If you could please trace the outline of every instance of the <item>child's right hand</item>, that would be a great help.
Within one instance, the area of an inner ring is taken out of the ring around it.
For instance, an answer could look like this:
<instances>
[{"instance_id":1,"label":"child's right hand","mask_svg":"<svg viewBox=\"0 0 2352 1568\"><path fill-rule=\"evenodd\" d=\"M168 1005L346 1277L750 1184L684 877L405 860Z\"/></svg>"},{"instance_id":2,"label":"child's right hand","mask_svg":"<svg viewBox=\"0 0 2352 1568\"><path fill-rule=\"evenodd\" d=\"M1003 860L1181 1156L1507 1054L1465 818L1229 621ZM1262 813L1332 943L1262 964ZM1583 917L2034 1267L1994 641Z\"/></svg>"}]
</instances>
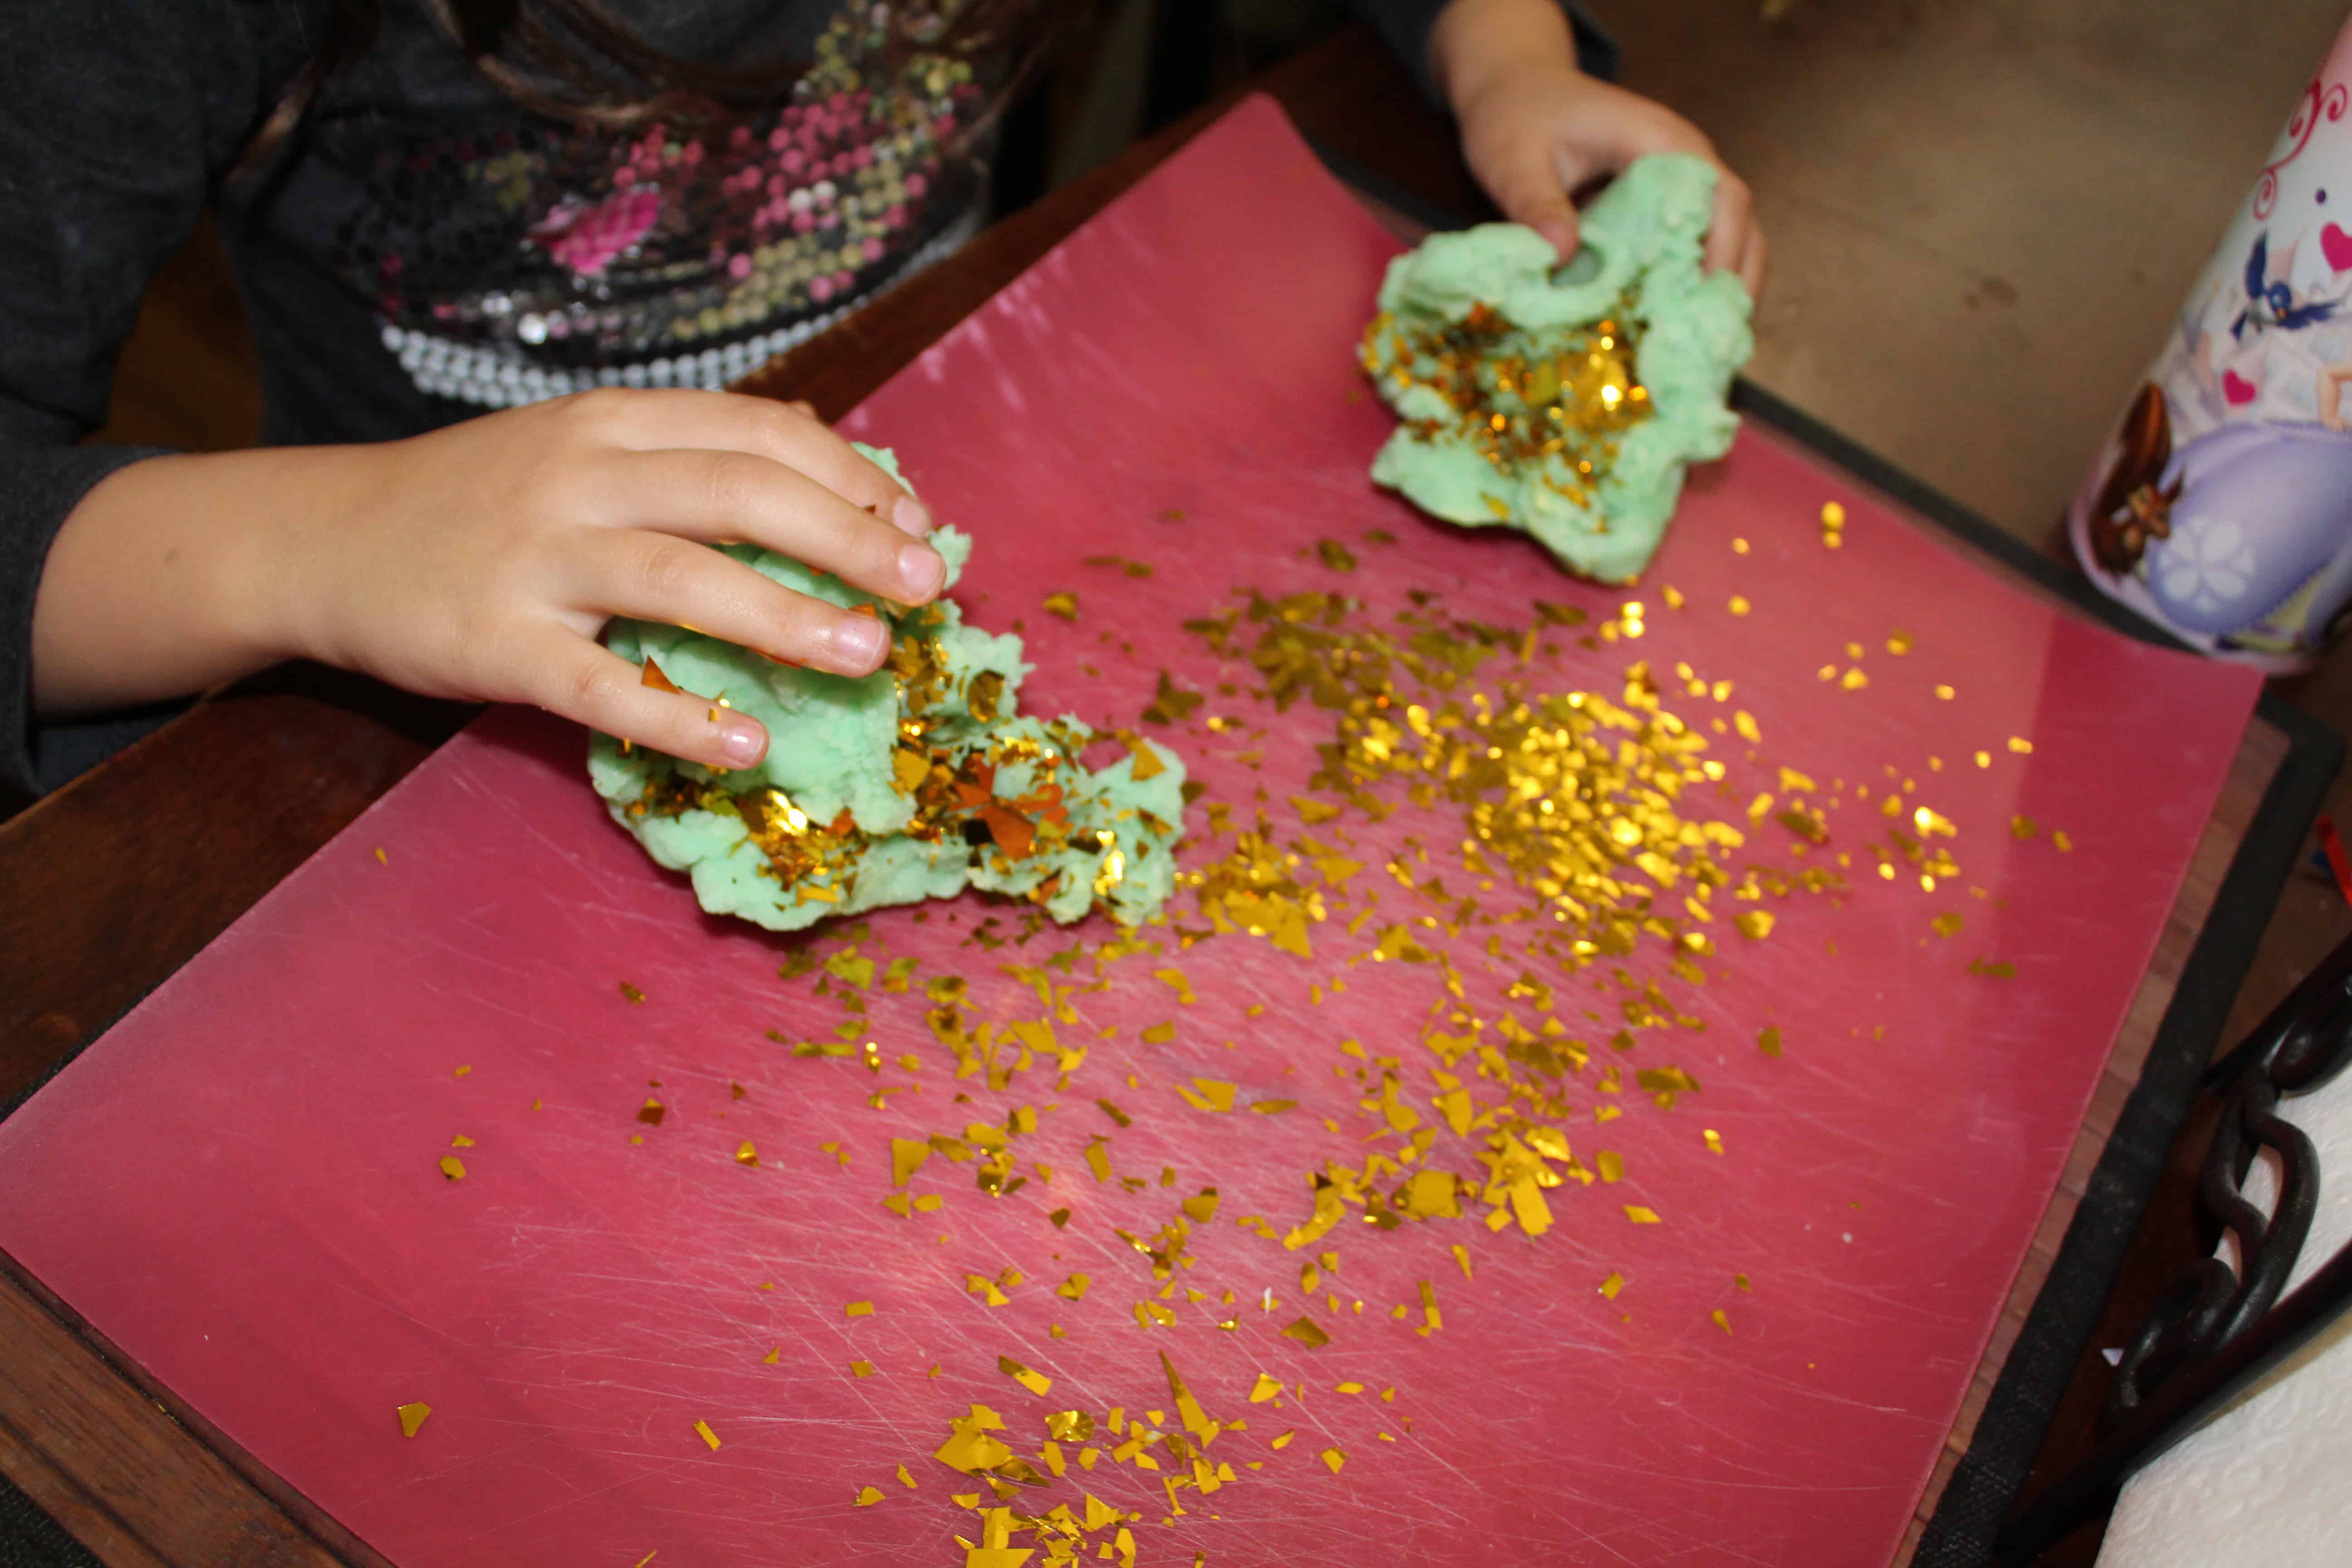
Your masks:
<instances>
[{"instance_id":1,"label":"child's right hand","mask_svg":"<svg viewBox=\"0 0 2352 1568\"><path fill-rule=\"evenodd\" d=\"M880 469L805 413L765 400L698 391L612 389L487 416L417 437L374 447L274 450L148 460L120 470L85 498L53 549L36 612L36 697L44 709L118 704L197 688L285 657L312 657L432 696L529 702L651 747L719 767L744 767L765 754L765 731L740 712L642 685L639 671L594 640L615 615L686 625L793 663L853 676L871 673L888 652L883 623L794 594L704 544L743 541L793 558L877 595L920 604L940 591L945 563L926 542L926 510Z\"/></svg>"}]
</instances>

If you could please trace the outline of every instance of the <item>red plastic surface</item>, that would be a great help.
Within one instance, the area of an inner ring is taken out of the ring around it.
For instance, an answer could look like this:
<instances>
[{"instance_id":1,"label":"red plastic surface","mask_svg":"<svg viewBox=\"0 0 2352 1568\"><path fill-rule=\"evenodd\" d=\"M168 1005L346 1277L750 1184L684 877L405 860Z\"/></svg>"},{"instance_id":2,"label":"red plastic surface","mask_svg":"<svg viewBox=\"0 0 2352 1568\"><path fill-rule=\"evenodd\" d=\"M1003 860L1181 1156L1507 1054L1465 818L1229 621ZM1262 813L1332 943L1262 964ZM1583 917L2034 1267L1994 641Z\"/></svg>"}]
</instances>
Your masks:
<instances>
[{"instance_id":1,"label":"red plastic surface","mask_svg":"<svg viewBox=\"0 0 2352 1568\"><path fill-rule=\"evenodd\" d=\"M1993 580L1930 533L1765 433L1694 479L1672 540L1643 589L1609 593L1560 578L1528 542L1435 526L1368 486L1364 468L1390 423L1358 384L1351 349L1391 245L1262 100L1241 108L879 393L848 428L897 447L929 500L982 541L963 598L982 626L1024 621L1038 669L1025 707L1131 724L1163 668L1195 689L1240 678L1178 627L1244 587L1352 591L1383 612L1430 588L1455 613L1525 626L1535 595L1606 614L1629 596L1650 605L1645 637L1587 649L1567 638L1545 679L1613 693L1634 656L1736 682L1730 701L1668 696L1694 719L1752 710L1765 744L1721 743L1741 805L1780 765L1885 789L1892 768L1955 823L1961 876L1932 896L1855 864L1851 895L1791 899L1763 942L1729 935L1704 988L1670 984L1708 1032L1648 1031L1627 1066L1682 1065L1705 1085L1665 1111L1628 1092L1622 1120L1569 1123L1580 1155L1622 1151L1623 1184L1554 1189L1555 1229L1538 1239L1464 1220L1340 1234L1339 1310L1299 1300L1298 1255L1226 1222L1307 1215L1306 1170L1360 1147L1372 1122L1328 1068L1344 1037L1417 1062L1431 970L1344 963L1368 942L1320 926L1311 963L1238 935L1169 955L1201 993L1188 1006L1133 959L1062 1028L1094 1052L1063 1095L1040 1073L999 1094L951 1081L912 995L874 997L872 1037L926 1087L870 1107L877 1079L856 1061L796 1059L765 1035L828 1028L838 1011L775 975L783 943L706 918L608 822L583 780L578 732L530 713L495 712L429 762L0 1128L0 1245L182 1397L403 1568L467 1564L956 1563L966 1481L928 1458L971 1401L993 1405L1030 1446L1045 1408L1165 1407L1164 1348L1213 1416L1252 1418L1213 1447L1239 1478L1167 1529L1157 1479L1103 1462L1087 1484L1108 1502L1148 1510L1140 1562L1254 1565L1883 1563L1899 1539L2039 1217L2240 737L2256 687L2247 673L2134 645ZM1328 720L1214 695L1179 740L1216 799L1299 792ZM1052 1101L1024 1154L1061 1173L996 1201L941 1158L916 1180L946 1205L907 1221L887 1214L888 1142ZM991 954L963 942L985 904L875 919L881 948L971 978L983 1016L1035 1016L999 962L1042 959L1059 937ZM1224 1205L1196 1235L1177 1328L1139 1330L1130 1309L1157 1288L1113 1226L1146 1234L1207 1183ZM1170 1086L1195 1073L1304 1102L1282 1117L1194 1112ZM1098 1132L1141 1193L1096 1184L1078 1152ZM1311 1388L1278 1409L1245 1403L1261 1369ZM996 1310L964 1288L1012 1264L1029 1278ZM1057 1380L1043 1403L998 1373L1003 1353ZM1278 1336L1305 1306L1335 1335L1319 1352ZM1818 865L1880 825L1849 805ZM1824 550L1815 518L1831 498L1848 509L1843 550ZM1307 546L1349 541L1363 568L1339 577ZM1475 931L1457 945L1479 997L1493 998ZM1444 1329L1416 1336L1422 1279L1443 1304ZM1153 563L1148 581L1081 561L1110 552ZM1074 626L1037 611L1055 590L1080 595ZM393 1410L414 1400L435 1414L404 1441ZM1074 1269L1096 1282L1075 1306L1049 1289ZM1356 837L1393 847L1412 814ZM1753 853L1795 867L1769 824ZM1136 1114L1121 1131L1092 1106L1101 1095ZM459 1133L465 1181L436 1171ZM1421 907L1389 883L1386 920Z\"/></svg>"}]
</instances>

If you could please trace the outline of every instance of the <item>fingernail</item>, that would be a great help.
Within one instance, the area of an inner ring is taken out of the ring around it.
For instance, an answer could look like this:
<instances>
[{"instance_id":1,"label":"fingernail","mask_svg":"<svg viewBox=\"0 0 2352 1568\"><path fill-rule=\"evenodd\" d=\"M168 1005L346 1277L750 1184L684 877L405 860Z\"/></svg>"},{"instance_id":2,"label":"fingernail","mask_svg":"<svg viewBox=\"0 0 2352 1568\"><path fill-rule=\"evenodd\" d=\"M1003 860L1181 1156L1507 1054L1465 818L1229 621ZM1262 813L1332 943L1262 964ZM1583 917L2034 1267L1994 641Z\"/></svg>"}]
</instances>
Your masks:
<instances>
[{"instance_id":1,"label":"fingernail","mask_svg":"<svg viewBox=\"0 0 2352 1568\"><path fill-rule=\"evenodd\" d=\"M719 748L730 763L736 767L747 767L756 764L765 753L768 737L763 727L753 719L730 714L720 721Z\"/></svg>"},{"instance_id":2,"label":"fingernail","mask_svg":"<svg viewBox=\"0 0 2352 1568\"><path fill-rule=\"evenodd\" d=\"M851 614L836 618L831 637L840 663L863 670L873 668L887 650L888 630L877 617Z\"/></svg>"},{"instance_id":3,"label":"fingernail","mask_svg":"<svg viewBox=\"0 0 2352 1568\"><path fill-rule=\"evenodd\" d=\"M893 503L889 514L889 521L901 531L919 538L929 532L933 525L929 510L913 495L902 493Z\"/></svg>"},{"instance_id":4,"label":"fingernail","mask_svg":"<svg viewBox=\"0 0 2352 1568\"><path fill-rule=\"evenodd\" d=\"M940 588L945 577L945 563L937 552L922 543L909 543L901 547L898 556L898 577L904 590L901 597L911 602L927 601Z\"/></svg>"}]
</instances>

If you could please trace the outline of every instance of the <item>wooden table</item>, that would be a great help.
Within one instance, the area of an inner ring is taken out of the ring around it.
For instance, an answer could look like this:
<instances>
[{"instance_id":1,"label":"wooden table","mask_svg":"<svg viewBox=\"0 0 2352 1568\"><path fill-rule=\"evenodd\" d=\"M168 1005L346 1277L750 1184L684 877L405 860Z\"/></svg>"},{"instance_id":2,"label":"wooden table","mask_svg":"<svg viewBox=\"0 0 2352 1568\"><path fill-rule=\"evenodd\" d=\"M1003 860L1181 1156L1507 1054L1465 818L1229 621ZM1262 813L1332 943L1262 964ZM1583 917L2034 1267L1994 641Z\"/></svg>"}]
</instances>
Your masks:
<instances>
[{"instance_id":1,"label":"wooden table","mask_svg":"<svg viewBox=\"0 0 2352 1568\"><path fill-rule=\"evenodd\" d=\"M0 910L7 983L0 988L0 1100L14 1100L171 973L463 724L473 709L417 700L337 673L295 666L224 691L108 764L0 826L0 883L15 894ZM24 1280L0 1279L0 1468L109 1563L146 1564L373 1563L381 1560L268 1474ZM810 399L827 418L840 416L1226 107L1220 102L985 233L965 251L756 375L747 390ZM1443 121L1364 34L1345 32L1259 81L1335 163L1431 208L1474 213L1480 205ZM2235 844L2284 749L2277 731L2257 725L2036 1248L1949 1449L1956 1459L2122 1103ZM2052 1451L2082 1439L2062 1428Z\"/></svg>"}]
</instances>

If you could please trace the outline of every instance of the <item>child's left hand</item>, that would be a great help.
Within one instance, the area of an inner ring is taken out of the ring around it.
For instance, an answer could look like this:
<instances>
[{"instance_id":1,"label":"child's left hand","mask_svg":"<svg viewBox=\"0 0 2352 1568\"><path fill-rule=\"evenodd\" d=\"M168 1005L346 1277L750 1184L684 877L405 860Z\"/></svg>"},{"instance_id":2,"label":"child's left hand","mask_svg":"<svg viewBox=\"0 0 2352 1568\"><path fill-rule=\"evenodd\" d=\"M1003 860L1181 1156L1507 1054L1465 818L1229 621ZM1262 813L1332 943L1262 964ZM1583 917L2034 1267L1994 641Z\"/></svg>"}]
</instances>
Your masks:
<instances>
[{"instance_id":1,"label":"child's left hand","mask_svg":"<svg viewBox=\"0 0 2352 1568\"><path fill-rule=\"evenodd\" d=\"M1567 27L1552 0L1453 0L1433 32L1433 57L1460 126L1464 155L1473 174L1510 220L1531 226L1553 241L1565 261L1578 247L1578 216L1570 194L1651 153L1684 152L1715 163L1719 175L1705 258L1710 268L1734 272L1753 297L1761 286L1766 258L1765 238L1754 219L1748 186L1722 163L1707 137L1686 120L1652 100L1589 77L1576 68Z\"/></svg>"}]
</instances>

